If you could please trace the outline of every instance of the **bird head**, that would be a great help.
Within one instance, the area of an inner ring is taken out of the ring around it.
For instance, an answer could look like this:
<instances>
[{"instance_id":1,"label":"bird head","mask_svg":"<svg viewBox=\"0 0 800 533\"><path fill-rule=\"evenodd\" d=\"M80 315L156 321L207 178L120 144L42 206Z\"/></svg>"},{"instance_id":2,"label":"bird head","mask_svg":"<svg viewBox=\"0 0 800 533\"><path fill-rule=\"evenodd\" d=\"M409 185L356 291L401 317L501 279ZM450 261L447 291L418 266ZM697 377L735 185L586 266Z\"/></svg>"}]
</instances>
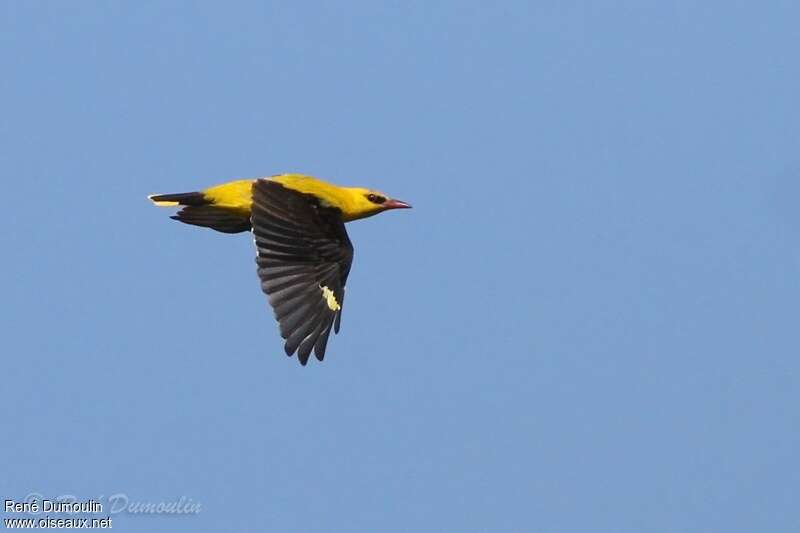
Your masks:
<instances>
[{"instance_id":1,"label":"bird head","mask_svg":"<svg viewBox=\"0 0 800 533\"><path fill-rule=\"evenodd\" d=\"M383 193L377 191L364 188L348 188L350 195L347 207L343 212L343 216L346 221L355 220L372 216L381 212L393 209L411 208L412 206L403 201L391 198Z\"/></svg>"}]
</instances>

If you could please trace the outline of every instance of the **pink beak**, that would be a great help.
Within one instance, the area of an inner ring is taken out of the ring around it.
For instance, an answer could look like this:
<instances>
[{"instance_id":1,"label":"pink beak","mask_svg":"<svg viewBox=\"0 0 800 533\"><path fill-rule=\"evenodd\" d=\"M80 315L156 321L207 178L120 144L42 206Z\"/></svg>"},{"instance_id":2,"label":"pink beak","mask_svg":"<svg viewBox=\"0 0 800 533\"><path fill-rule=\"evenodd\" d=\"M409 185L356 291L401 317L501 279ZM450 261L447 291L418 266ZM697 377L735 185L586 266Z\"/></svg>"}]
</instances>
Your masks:
<instances>
[{"instance_id":1,"label":"pink beak","mask_svg":"<svg viewBox=\"0 0 800 533\"><path fill-rule=\"evenodd\" d=\"M393 199L388 199L381 205L386 209L392 209L411 208L412 206L405 202L399 200Z\"/></svg>"}]
</instances>

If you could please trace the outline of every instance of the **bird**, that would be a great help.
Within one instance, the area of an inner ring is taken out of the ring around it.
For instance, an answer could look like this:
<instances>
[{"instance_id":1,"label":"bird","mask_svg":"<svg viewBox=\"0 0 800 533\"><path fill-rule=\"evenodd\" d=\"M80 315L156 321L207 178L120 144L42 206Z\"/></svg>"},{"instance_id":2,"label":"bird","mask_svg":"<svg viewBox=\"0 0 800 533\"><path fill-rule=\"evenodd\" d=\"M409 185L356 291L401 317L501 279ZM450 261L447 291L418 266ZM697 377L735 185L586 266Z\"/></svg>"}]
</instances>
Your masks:
<instances>
[{"instance_id":1,"label":"bird","mask_svg":"<svg viewBox=\"0 0 800 533\"><path fill-rule=\"evenodd\" d=\"M339 334L346 284L353 260L353 247L343 224L389 210L411 208L409 204L374 190L360 187L341 187L311 176L302 174L280 174L267 177L234 180L194 192L170 194L154 194L147 196L156 206L181 208L171 218L187 224L203 227L230 234L252 232L256 249L257 276L274 312L287 356L296 354L301 365L306 366L312 352L320 362L324 359L331 329Z\"/></svg>"}]
</instances>

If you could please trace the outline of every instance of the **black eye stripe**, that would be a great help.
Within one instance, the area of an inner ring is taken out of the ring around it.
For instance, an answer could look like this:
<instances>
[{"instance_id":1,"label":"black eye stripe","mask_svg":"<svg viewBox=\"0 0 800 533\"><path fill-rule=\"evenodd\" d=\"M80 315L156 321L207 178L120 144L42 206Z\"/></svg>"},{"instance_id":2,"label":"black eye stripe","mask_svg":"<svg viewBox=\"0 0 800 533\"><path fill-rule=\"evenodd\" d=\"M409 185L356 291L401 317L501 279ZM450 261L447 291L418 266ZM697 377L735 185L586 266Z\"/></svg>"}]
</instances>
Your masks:
<instances>
[{"instance_id":1,"label":"black eye stripe","mask_svg":"<svg viewBox=\"0 0 800 533\"><path fill-rule=\"evenodd\" d=\"M378 204L383 204L386 200L386 198L382 196L371 193L366 195L366 198L371 202Z\"/></svg>"}]
</instances>

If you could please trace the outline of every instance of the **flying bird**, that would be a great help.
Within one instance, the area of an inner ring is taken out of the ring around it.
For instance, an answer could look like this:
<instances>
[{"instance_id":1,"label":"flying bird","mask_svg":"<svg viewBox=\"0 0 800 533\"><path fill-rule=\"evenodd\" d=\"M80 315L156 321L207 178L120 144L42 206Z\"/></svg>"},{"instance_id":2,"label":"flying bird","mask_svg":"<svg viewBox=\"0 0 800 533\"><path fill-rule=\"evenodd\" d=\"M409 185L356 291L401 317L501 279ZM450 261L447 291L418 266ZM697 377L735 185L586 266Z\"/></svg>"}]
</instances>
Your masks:
<instances>
[{"instance_id":1,"label":"flying bird","mask_svg":"<svg viewBox=\"0 0 800 533\"><path fill-rule=\"evenodd\" d=\"M338 186L302 174L284 174L265 178L236 180L211 187L198 192L149 195L149 199L157 206L182 208L170 218L192 225L206 227L225 233L252 232L257 250L257 272L262 289L274 311L287 355L292 356L296 352L301 365L306 365L312 350L319 361L323 360L330 331L339 332L345 287L353 258L353 247L343 224L393 209L410 208L409 204L370 189Z\"/></svg>"}]
</instances>

